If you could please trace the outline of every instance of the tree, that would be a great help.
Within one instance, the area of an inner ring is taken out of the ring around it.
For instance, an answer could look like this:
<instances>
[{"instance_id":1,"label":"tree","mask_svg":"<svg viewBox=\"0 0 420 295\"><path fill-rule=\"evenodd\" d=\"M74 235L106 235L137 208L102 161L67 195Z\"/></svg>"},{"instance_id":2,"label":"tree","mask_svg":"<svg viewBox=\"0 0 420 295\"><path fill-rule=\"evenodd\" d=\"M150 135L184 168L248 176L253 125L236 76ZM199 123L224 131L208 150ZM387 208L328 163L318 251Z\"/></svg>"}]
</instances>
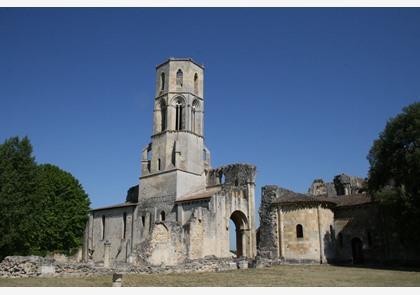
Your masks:
<instances>
[{"instance_id":1,"label":"tree","mask_svg":"<svg viewBox=\"0 0 420 295\"><path fill-rule=\"evenodd\" d=\"M42 195L43 209L42 214L42 231L40 248L46 250L58 250L63 252L67 252L78 247L82 244L82 239L88 216L90 202L88 196L77 179L67 172L62 170L58 167L50 164L38 165L39 185L39 194Z\"/></svg>"},{"instance_id":2,"label":"tree","mask_svg":"<svg viewBox=\"0 0 420 295\"><path fill-rule=\"evenodd\" d=\"M67 253L81 245L84 231L88 216L90 202L88 196L78 181L69 173L62 170L56 166L48 164L37 165L32 154L32 147L29 140L26 136L21 140L16 136L5 141L0 147L0 259L8 255L43 255L48 252L57 250Z\"/></svg>"},{"instance_id":3,"label":"tree","mask_svg":"<svg viewBox=\"0 0 420 295\"><path fill-rule=\"evenodd\" d=\"M36 215L39 210L39 197L36 193L37 175L36 173L37 169L35 161L32 155L32 147L27 136L21 140L16 136L5 141L0 147L0 258L9 254L19 254L23 255L28 254L37 249L38 241L38 237L36 234L38 227Z\"/></svg>"},{"instance_id":4,"label":"tree","mask_svg":"<svg viewBox=\"0 0 420 295\"><path fill-rule=\"evenodd\" d=\"M420 102L409 105L404 108L402 113L393 118L388 121L384 130L379 137L374 143L369 153L368 158L370 166L368 181L368 189L376 199L390 211L397 220L402 231L402 235L408 238L420 241L420 203Z\"/></svg>"}]
</instances>

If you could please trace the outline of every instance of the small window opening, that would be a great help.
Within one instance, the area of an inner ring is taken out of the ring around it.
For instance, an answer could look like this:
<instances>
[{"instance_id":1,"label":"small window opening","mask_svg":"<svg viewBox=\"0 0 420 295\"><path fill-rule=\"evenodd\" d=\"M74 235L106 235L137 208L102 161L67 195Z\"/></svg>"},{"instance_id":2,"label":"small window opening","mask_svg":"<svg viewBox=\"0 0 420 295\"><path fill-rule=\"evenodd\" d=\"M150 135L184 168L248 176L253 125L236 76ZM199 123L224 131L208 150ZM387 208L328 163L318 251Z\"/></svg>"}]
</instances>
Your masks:
<instances>
[{"instance_id":1,"label":"small window opening","mask_svg":"<svg viewBox=\"0 0 420 295\"><path fill-rule=\"evenodd\" d=\"M165 74L163 73L161 73L161 82L160 80L161 84L160 82L161 86L161 90L164 90L165 84Z\"/></svg>"},{"instance_id":2,"label":"small window opening","mask_svg":"<svg viewBox=\"0 0 420 295\"><path fill-rule=\"evenodd\" d=\"M235 179L235 186L239 186L239 182L238 179Z\"/></svg>"},{"instance_id":3,"label":"small window opening","mask_svg":"<svg viewBox=\"0 0 420 295\"><path fill-rule=\"evenodd\" d=\"M157 163L158 169L159 172L161 169L161 159L158 159Z\"/></svg>"},{"instance_id":4,"label":"small window opening","mask_svg":"<svg viewBox=\"0 0 420 295\"><path fill-rule=\"evenodd\" d=\"M183 84L183 73L181 69L180 68L177 72L176 77L176 82L177 86L181 86L182 88Z\"/></svg>"},{"instance_id":5,"label":"small window opening","mask_svg":"<svg viewBox=\"0 0 420 295\"><path fill-rule=\"evenodd\" d=\"M303 228L301 224L298 224L296 227L296 237L299 238L303 238Z\"/></svg>"},{"instance_id":6,"label":"small window opening","mask_svg":"<svg viewBox=\"0 0 420 295\"><path fill-rule=\"evenodd\" d=\"M167 128L167 107L165 101L162 100L160 104L161 114L161 130L162 132L166 130Z\"/></svg>"},{"instance_id":7,"label":"small window opening","mask_svg":"<svg viewBox=\"0 0 420 295\"><path fill-rule=\"evenodd\" d=\"M194 78L194 91L197 95L198 91L198 75L199 74L195 73Z\"/></svg>"},{"instance_id":8,"label":"small window opening","mask_svg":"<svg viewBox=\"0 0 420 295\"><path fill-rule=\"evenodd\" d=\"M145 216L141 216L142 225L144 228L145 224Z\"/></svg>"},{"instance_id":9,"label":"small window opening","mask_svg":"<svg viewBox=\"0 0 420 295\"><path fill-rule=\"evenodd\" d=\"M223 173L222 172L219 176L219 182L220 184L224 184L225 181L225 177Z\"/></svg>"},{"instance_id":10,"label":"small window opening","mask_svg":"<svg viewBox=\"0 0 420 295\"><path fill-rule=\"evenodd\" d=\"M331 240L334 240L335 236L333 227L334 226L330 225L330 234Z\"/></svg>"},{"instance_id":11,"label":"small window opening","mask_svg":"<svg viewBox=\"0 0 420 295\"><path fill-rule=\"evenodd\" d=\"M102 215L102 234L101 239L104 240L105 238L105 215Z\"/></svg>"},{"instance_id":12,"label":"small window opening","mask_svg":"<svg viewBox=\"0 0 420 295\"><path fill-rule=\"evenodd\" d=\"M160 221L165 221L165 212L163 211L161 211L160 216Z\"/></svg>"},{"instance_id":13,"label":"small window opening","mask_svg":"<svg viewBox=\"0 0 420 295\"><path fill-rule=\"evenodd\" d=\"M147 152L147 166L149 173L151 170L151 162L152 156L151 149L148 149Z\"/></svg>"},{"instance_id":14,"label":"small window opening","mask_svg":"<svg viewBox=\"0 0 420 295\"><path fill-rule=\"evenodd\" d=\"M123 215L123 230L122 235L124 240L126 237L126 227L127 215L125 212Z\"/></svg>"}]
</instances>

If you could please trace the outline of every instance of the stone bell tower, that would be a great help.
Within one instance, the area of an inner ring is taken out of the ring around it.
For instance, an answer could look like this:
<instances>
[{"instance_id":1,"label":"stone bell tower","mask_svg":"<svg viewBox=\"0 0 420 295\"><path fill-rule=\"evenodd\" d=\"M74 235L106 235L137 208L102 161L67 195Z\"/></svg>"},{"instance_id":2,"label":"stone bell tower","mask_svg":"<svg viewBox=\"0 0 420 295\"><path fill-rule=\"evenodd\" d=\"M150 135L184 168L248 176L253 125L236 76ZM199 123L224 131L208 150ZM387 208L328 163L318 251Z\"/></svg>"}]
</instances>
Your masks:
<instances>
[{"instance_id":1,"label":"stone bell tower","mask_svg":"<svg viewBox=\"0 0 420 295\"><path fill-rule=\"evenodd\" d=\"M204 99L203 95L204 77L204 67L188 58L171 58L156 67L156 88L154 101L153 122L153 133L151 137L151 142L142 152L142 171L140 179L139 200L155 197L170 196L179 197L183 195L205 189L205 176L204 170L210 168L210 154L204 144Z\"/></svg>"}]
</instances>

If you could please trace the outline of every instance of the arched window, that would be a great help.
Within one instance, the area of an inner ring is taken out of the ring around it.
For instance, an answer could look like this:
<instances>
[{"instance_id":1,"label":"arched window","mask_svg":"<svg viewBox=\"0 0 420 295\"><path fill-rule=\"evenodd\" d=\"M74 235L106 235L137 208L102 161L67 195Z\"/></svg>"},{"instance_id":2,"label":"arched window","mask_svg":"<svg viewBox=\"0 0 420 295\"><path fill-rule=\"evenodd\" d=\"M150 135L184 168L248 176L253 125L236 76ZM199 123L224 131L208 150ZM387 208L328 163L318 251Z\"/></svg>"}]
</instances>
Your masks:
<instances>
[{"instance_id":1,"label":"arched window","mask_svg":"<svg viewBox=\"0 0 420 295\"><path fill-rule=\"evenodd\" d=\"M163 92L165 85L165 74L163 73L161 73L160 86L161 84L160 90L162 90Z\"/></svg>"},{"instance_id":2,"label":"arched window","mask_svg":"<svg viewBox=\"0 0 420 295\"><path fill-rule=\"evenodd\" d=\"M125 239L126 237L126 228L127 214L125 213L123 213L123 223L122 238Z\"/></svg>"},{"instance_id":3,"label":"arched window","mask_svg":"<svg viewBox=\"0 0 420 295\"><path fill-rule=\"evenodd\" d=\"M161 169L161 159L159 158L157 163L158 169L159 172Z\"/></svg>"},{"instance_id":4,"label":"arched window","mask_svg":"<svg viewBox=\"0 0 420 295\"><path fill-rule=\"evenodd\" d=\"M181 69L180 68L177 72L176 77L176 84L177 86L181 86L182 88L183 84L183 73Z\"/></svg>"},{"instance_id":5,"label":"arched window","mask_svg":"<svg viewBox=\"0 0 420 295\"><path fill-rule=\"evenodd\" d=\"M183 100L179 98L179 99L176 100L175 105L176 112L175 121L175 130L183 130L185 129L184 122L184 114L185 106Z\"/></svg>"},{"instance_id":6,"label":"arched window","mask_svg":"<svg viewBox=\"0 0 420 295\"><path fill-rule=\"evenodd\" d=\"M298 224L296 227L296 237L299 238L303 238L303 228L301 224Z\"/></svg>"},{"instance_id":7,"label":"arched window","mask_svg":"<svg viewBox=\"0 0 420 295\"><path fill-rule=\"evenodd\" d=\"M166 130L167 128L167 108L166 104L164 100L161 100L160 104L161 114L161 130L162 132Z\"/></svg>"},{"instance_id":8,"label":"arched window","mask_svg":"<svg viewBox=\"0 0 420 295\"><path fill-rule=\"evenodd\" d=\"M197 95L198 91L198 75L199 74L195 73L194 78L194 91Z\"/></svg>"},{"instance_id":9,"label":"arched window","mask_svg":"<svg viewBox=\"0 0 420 295\"><path fill-rule=\"evenodd\" d=\"M199 108L199 102L196 100L194 100L194 101L191 108L191 131L195 133L199 132L198 131L197 124L198 126L197 118L196 114Z\"/></svg>"},{"instance_id":10,"label":"arched window","mask_svg":"<svg viewBox=\"0 0 420 295\"><path fill-rule=\"evenodd\" d=\"M219 177L219 182L220 184L224 184L225 182L225 175L222 173L220 173L218 177Z\"/></svg>"},{"instance_id":11,"label":"arched window","mask_svg":"<svg viewBox=\"0 0 420 295\"><path fill-rule=\"evenodd\" d=\"M102 215L102 234L101 239L104 240L105 238L105 215Z\"/></svg>"},{"instance_id":12,"label":"arched window","mask_svg":"<svg viewBox=\"0 0 420 295\"><path fill-rule=\"evenodd\" d=\"M160 216L160 221L165 221L165 212L163 211L161 211Z\"/></svg>"}]
</instances>

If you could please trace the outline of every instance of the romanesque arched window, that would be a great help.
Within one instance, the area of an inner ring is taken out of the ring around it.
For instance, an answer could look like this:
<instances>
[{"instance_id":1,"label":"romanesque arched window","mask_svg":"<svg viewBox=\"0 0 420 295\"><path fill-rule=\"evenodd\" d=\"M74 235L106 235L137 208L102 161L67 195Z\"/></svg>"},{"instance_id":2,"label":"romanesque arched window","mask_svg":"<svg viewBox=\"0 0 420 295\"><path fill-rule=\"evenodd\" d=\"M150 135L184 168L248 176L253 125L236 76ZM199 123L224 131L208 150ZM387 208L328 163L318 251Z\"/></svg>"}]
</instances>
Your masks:
<instances>
[{"instance_id":1,"label":"romanesque arched window","mask_svg":"<svg viewBox=\"0 0 420 295\"><path fill-rule=\"evenodd\" d=\"M161 73L160 80L160 87L161 85L160 90L162 90L163 92L165 85L165 74L163 73Z\"/></svg>"},{"instance_id":2,"label":"romanesque arched window","mask_svg":"<svg viewBox=\"0 0 420 295\"><path fill-rule=\"evenodd\" d=\"M194 78L194 93L198 94L198 75L199 74L195 73Z\"/></svg>"},{"instance_id":3,"label":"romanesque arched window","mask_svg":"<svg viewBox=\"0 0 420 295\"><path fill-rule=\"evenodd\" d=\"M176 84L177 86L181 86L182 88L183 84L183 73L181 69L179 69L176 74Z\"/></svg>"},{"instance_id":4,"label":"romanesque arched window","mask_svg":"<svg viewBox=\"0 0 420 295\"><path fill-rule=\"evenodd\" d=\"M185 124L184 120L185 116L184 117L185 108L185 104L182 98L178 98L175 102L175 130L184 130L185 128Z\"/></svg>"},{"instance_id":5,"label":"romanesque arched window","mask_svg":"<svg viewBox=\"0 0 420 295\"><path fill-rule=\"evenodd\" d=\"M160 221L165 221L165 212L163 211L161 211L160 216Z\"/></svg>"},{"instance_id":6,"label":"romanesque arched window","mask_svg":"<svg viewBox=\"0 0 420 295\"><path fill-rule=\"evenodd\" d=\"M198 133L198 122L197 113L199 109L199 104L198 100L194 100L194 101L191 108L191 131L195 133Z\"/></svg>"},{"instance_id":7,"label":"romanesque arched window","mask_svg":"<svg viewBox=\"0 0 420 295\"><path fill-rule=\"evenodd\" d=\"M167 128L167 108L166 104L164 100L162 100L160 101L161 119L161 130L162 132L166 130Z\"/></svg>"},{"instance_id":8,"label":"romanesque arched window","mask_svg":"<svg viewBox=\"0 0 420 295\"><path fill-rule=\"evenodd\" d=\"M303 226L301 224L297 224L299 225L296 225L296 237L299 238L303 238Z\"/></svg>"}]
</instances>

